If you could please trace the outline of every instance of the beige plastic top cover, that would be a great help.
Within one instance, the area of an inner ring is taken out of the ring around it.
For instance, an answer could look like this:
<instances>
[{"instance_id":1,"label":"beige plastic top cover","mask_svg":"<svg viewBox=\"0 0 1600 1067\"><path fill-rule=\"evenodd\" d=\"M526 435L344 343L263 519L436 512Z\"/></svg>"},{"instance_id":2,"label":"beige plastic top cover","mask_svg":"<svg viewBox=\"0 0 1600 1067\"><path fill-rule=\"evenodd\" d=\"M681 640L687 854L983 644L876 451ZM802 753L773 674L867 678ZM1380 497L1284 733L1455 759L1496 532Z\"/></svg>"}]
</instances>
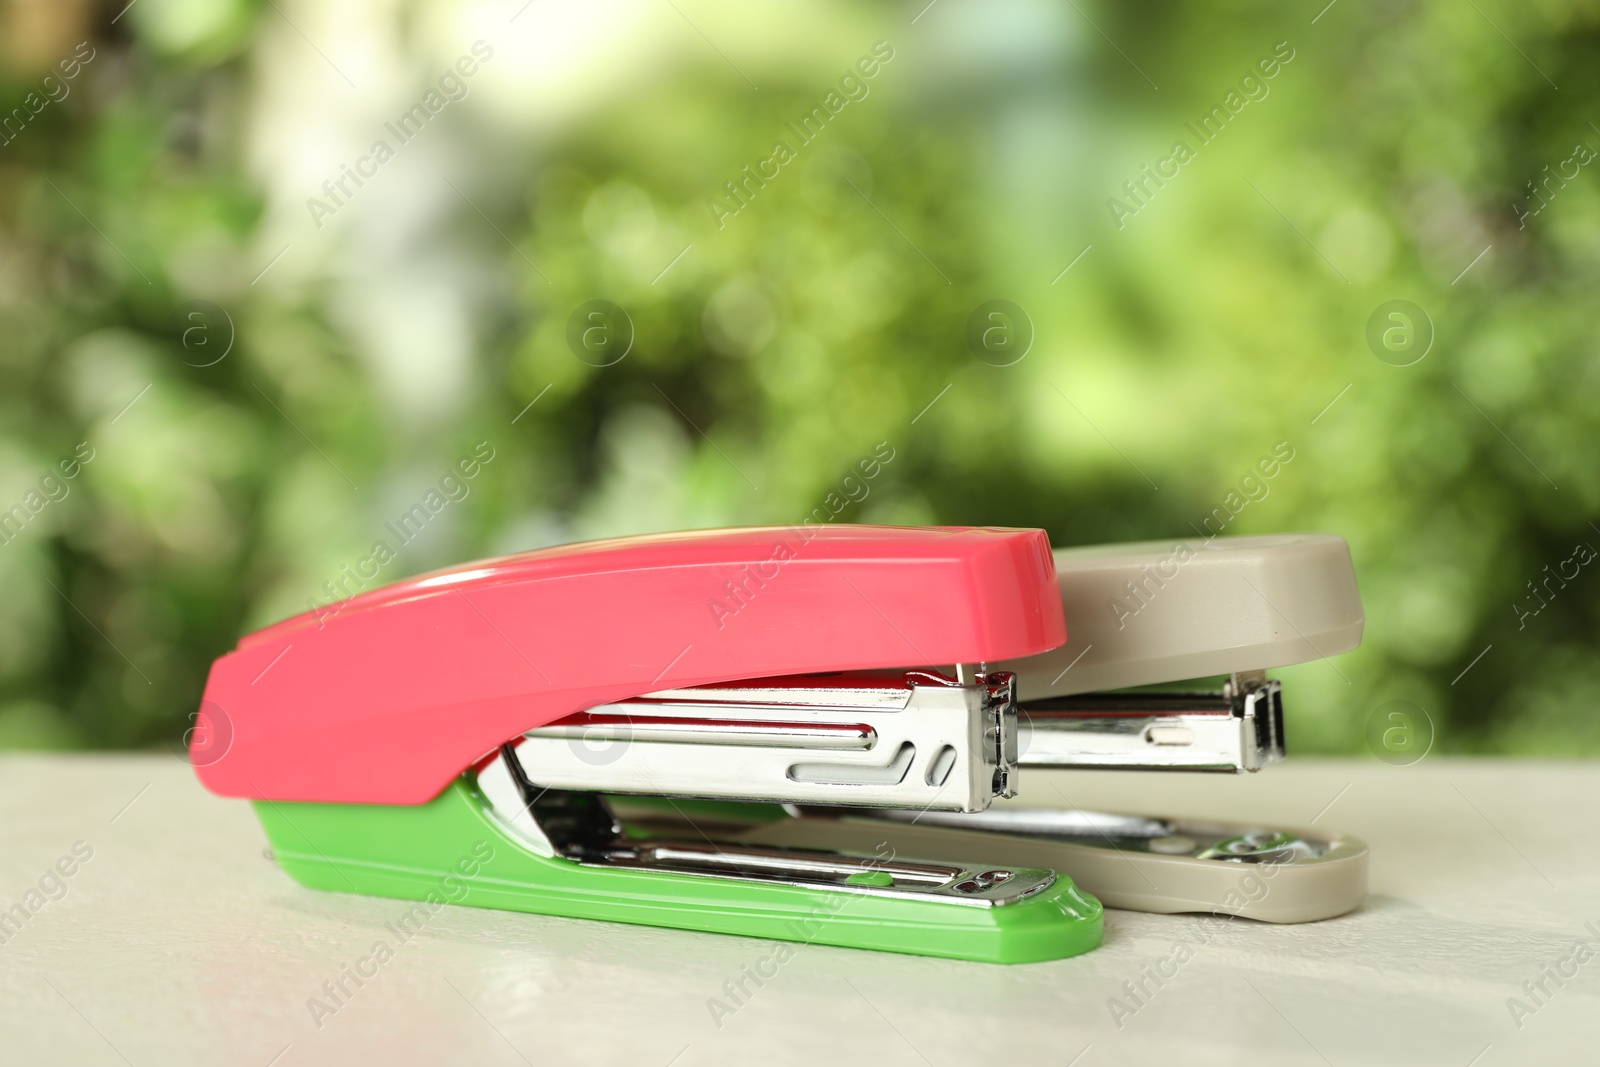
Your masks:
<instances>
[{"instance_id":1,"label":"beige plastic top cover","mask_svg":"<svg viewBox=\"0 0 1600 1067\"><path fill-rule=\"evenodd\" d=\"M1132 543L1056 550L1054 555L1065 611L1069 642L1052 652L996 665L1017 674L1019 700L1101 691L1284 666L1347 652L1359 644L1364 618L1348 546L1342 538L1322 533Z\"/></svg>"}]
</instances>

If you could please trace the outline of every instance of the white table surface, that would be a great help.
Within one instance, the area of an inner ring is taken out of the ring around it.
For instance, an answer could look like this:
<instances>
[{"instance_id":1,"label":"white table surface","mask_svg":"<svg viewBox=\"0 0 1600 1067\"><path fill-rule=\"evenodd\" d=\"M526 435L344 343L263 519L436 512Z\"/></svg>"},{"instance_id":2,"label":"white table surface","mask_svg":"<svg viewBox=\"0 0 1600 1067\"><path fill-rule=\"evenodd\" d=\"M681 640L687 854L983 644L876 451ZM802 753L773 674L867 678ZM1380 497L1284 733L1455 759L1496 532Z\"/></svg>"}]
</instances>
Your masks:
<instances>
[{"instance_id":1,"label":"white table surface","mask_svg":"<svg viewBox=\"0 0 1600 1067\"><path fill-rule=\"evenodd\" d=\"M1107 911L1105 946L1078 959L1005 967L808 945L733 1015L715 1023L706 1002L770 949L758 940L455 907L445 908L334 1015L315 1023L306 1001L373 945L409 904L300 888L263 856L265 840L247 803L207 795L176 756L0 756L0 908L12 907L79 841L94 853L0 950L0 1063L137 1065L476 1064L874 1064L1329 1064L1600 1064L1600 764L1429 760L1405 769L1368 761L1293 760L1259 775L1235 777L1069 773L1054 780L1076 805L1336 827L1364 837L1373 848L1371 893L1365 907L1345 918L1295 927ZM1106 1002L1181 940L1194 956L1119 1030ZM1569 958L1576 940L1588 937L1597 954L1518 1027L1506 1003L1547 965ZM1061 803L1053 788L1026 788L1023 799Z\"/></svg>"}]
</instances>

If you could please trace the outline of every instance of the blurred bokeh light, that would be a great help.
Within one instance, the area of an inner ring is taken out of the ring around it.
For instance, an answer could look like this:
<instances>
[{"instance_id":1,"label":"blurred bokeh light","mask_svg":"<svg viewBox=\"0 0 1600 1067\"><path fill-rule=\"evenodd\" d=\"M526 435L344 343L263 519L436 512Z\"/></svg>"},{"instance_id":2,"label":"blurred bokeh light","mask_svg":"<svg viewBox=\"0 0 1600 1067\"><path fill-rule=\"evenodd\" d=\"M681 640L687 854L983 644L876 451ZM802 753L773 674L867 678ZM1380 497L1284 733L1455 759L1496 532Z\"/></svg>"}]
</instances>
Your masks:
<instances>
[{"instance_id":1,"label":"blurred bokeh light","mask_svg":"<svg viewBox=\"0 0 1600 1067\"><path fill-rule=\"evenodd\" d=\"M1415 701L1436 721L1439 751L1571 754L1600 752L1599 567L1566 562L1600 539L1600 366L1591 303L1600 251L1599 111L1600 8L1576 2L1193 5L944 0L913 4L311 0L2 0L0 26L0 509L24 509L0 544L0 747L168 746L186 729L210 662L245 631L309 607L466 456L492 456L381 569L380 582L453 562L571 540L678 528L799 521L884 441L895 457L836 521L1045 526L1057 545L1188 537L1280 441L1295 457L1229 521L1226 533L1326 530L1349 538L1370 620L1358 653L1287 670L1296 751L1359 752L1371 710L1393 698ZM995 299L1020 307L1032 346L1014 362L968 344L973 311ZM1379 317L1376 346L1368 322L1389 301L1409 301L1423 316ZM597 300L622 310L596 321L573 313Z\"/></svg>"}]
</instances>

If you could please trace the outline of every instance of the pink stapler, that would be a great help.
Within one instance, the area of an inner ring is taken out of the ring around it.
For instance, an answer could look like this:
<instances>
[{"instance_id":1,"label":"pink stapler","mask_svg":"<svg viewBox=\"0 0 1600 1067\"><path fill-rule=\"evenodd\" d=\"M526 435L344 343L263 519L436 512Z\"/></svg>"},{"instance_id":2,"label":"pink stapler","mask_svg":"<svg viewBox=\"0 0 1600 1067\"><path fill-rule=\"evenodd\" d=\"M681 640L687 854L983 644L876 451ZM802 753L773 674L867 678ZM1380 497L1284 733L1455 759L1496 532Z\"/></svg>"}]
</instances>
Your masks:
<instances>
[{"instance_id":1,"label":"pink stapler","mask_svg":"<svg viewBox=\"0 0 1600 1067\"><path fill-rule=\"evenodd\" d=\"M1047 653L1066 641L1061 595L1047 537L1037 529L810 527L691 532L572 545L475 563L400 582L250 634L212 666L191 755L201 781L215 793L252 800L281 868L308 887L539 913L1000 962L1062 958L1092 948L1101 938L1101 906L1059 871L987 860L979 839L971 856L924 860L872 842L861 849L713 842L687 813L676 833L656 834L620 821L611 798L648 796L674 811L681 797L787 805L977 814L1018 789L1016 678L985 665Z\"/></svg>"}]
</instances>

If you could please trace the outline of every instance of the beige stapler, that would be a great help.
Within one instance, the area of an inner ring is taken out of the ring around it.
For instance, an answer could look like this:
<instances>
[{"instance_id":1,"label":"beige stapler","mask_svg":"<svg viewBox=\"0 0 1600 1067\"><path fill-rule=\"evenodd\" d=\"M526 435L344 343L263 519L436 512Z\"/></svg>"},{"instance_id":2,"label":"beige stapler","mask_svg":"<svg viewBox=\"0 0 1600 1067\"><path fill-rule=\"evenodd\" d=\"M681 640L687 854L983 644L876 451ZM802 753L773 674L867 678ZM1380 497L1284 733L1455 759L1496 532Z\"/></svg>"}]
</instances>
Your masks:
<instances>
[{"instance_id":1,"label":"beige stapler","mask_svg":"<svg viewBox=\"0 0 1600 1067\"><path fill-rule=\"evenodd\" d=\"M1030 782L1032 769L1253 773L1285 757L1282 686L1265 671L1347 652L1359 645L1364 619L1347 544L1335 535L1277 535L1125 544L1058 550L1053 554L1070 638L1065 646L1041 655L976 668L1015 672L1018 698L1017 745L1021 801L998 803L982 812L784 806L752 822L730 807L663 813L675 819L692 818L707 834L742 844L872 850L888 845L898 853L937 860L980 854L1004 865L1061 870L1109 907L1154 912L1204 912L1286 923L1330 918L1358 907L1366 891L1367 848L1352 836L1259 823L1235 824L1158 814L1125 814L1027 805L1052 798ZM1150 808L1167 809L1159 778L1151 778ZM1224 677L1212 691L1173 683Z\"/></svg>"}]
</instances>

